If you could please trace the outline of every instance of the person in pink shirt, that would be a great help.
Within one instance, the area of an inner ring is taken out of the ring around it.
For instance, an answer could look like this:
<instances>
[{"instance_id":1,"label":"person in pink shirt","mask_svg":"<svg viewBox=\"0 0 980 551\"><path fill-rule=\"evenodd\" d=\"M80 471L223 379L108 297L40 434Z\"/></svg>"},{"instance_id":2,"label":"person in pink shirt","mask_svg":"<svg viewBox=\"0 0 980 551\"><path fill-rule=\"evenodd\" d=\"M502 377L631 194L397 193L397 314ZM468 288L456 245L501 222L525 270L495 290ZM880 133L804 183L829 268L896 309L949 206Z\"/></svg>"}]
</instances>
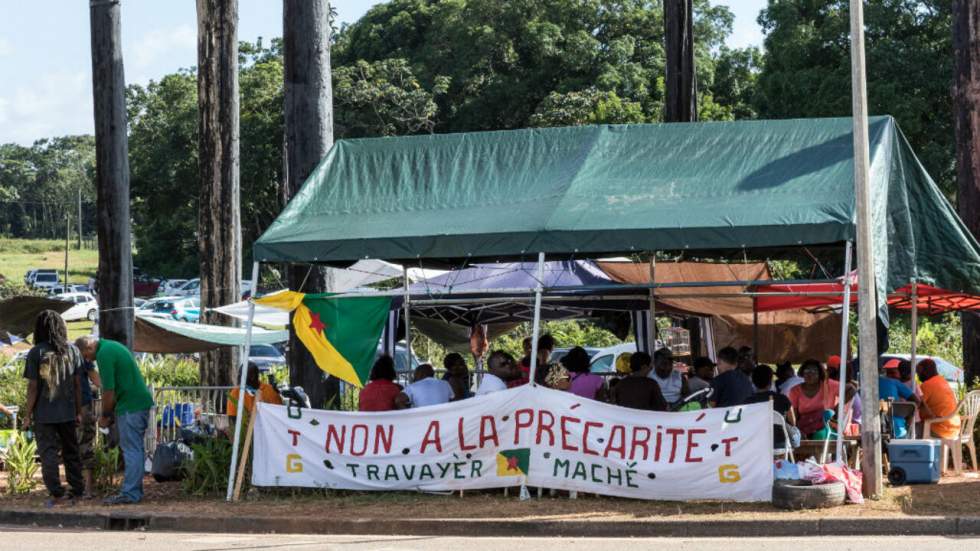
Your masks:
<instances>
[{"instance_id":1,"label":"person in pink shirt","mask_svg":"<svg viewBox=\"0 0 980 551\"><path fill-rule=\"evenodd\" d=\"M607 391L604 377L590 372L590 359L587 352L581 347L574 347L559 361L570 372L570 383L569 392L588 399L606 401Z\"/></svg>"}]
</instances>

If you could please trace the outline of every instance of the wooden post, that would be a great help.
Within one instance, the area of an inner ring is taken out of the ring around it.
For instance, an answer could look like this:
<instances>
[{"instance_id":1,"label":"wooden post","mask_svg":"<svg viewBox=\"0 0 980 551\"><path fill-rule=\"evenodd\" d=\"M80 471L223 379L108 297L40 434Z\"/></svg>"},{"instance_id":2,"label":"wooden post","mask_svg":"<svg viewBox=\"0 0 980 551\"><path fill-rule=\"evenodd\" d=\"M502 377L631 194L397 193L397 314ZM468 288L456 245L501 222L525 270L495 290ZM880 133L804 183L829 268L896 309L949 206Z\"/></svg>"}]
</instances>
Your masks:
<instances>
[{"instance_id":1,"label":"wooden post","mask_svg":"<svg viewBox=\"0 0 980 551\"><path fill-rule=\"evenodd\" d=\"M333 145L332 91L331 85L329 5L328 0L283 0L283 58L284 68L285 178L282 188L284 202L292 198ZM303 386L315 408L327 401L328 386L323 382L322 372L316 365L312 357L290 326L290 342L287 360L290 374L290 384ZM286 269L288 287L294 291L317 292L324 290L324 277L321 269L304 266L294 266Z\"/></svg>"},{"instance_id":2,"label":"wooden post","mask_svg":"<svg viewBox=\"0 0 980 551\"><path fill-rule=\"evenodd\" d=\"M688 122L697 120L696 82L694 60L693 15L693 0L664 0L663 5L664 12L666 61L665 66L665 122Z\"/></svg>"},{"instance_id":3,"label":"wooden post","mask_svg":"<svg viewBox=\"0 0 980 551\"><path fill-rule=\"evenodd\" d=\"M862 0L850 0L851 61L855 196L856 200L857 250L859 281L859 347L861 394L862 403L866 405L862 425L862 467L865 497L878 500L883 490L882 479L880 416L878 384L878 359L876 317L877 313L875 263L875 254L872 238L872 213L869 188L869 156L863 10Z\"/></svg>"},{"instance_id":4,"label":"wooden post","mask_svg":"<svg viewBox=\"0 0 980 551\"><path fill-rule=\"evenodd\" d=\"M954 62L953 102L956 151L957 205L960 217L975 238L980 239L980 3L973 0L952 0L952 35ZM980 375L980 313L962 311L963 367L968 383Z\"/></svg>"},{"instance_id":5,"label":"wooden post","mask_svg":"<svg viewBox=\"0 0 980 551\"><path fill-rule=\"evenodd\" d=\"M198 69L197 73L199 140L198 168L200 177L197 240L199 257L201 316L203 324L223 325L227 319L212 309L240 301L241 230L239 184L239 96L237 27L238 23L238 0L197 0L198 38ZM233 370L239 351L237 347L222 347L201 354L199 366L201 384L207 386L225 386L233 383Z\"/></svg>"},{"instance_id":6,"label":"wooden post","mask_svg":"<svg viewBox=\"0 0 980 551\"><path fill-rule=\"evenodd\" d=\"M77 210L78 208L77 215L78 219L77 224L77 249L80 250L82 249L82 233L83 229L82 210L82 192L80 187L77 192Z\"/></svg>"},{"instance_id":7,"label":"wooden post","mask_svg":"<svg viewBox=\"0 0 980 551\"><path fill-rule=\"evenodd\" d=\"M133 321L133 276L130 222L130 179L128 162L127 117L125 101L125 84L120 33L120 0L90 0L90 21L96 157L97 226L99 261L97 277L97 291L101 313L99 317L99 334L104 338L115 340L132 349Z\"/></svg>"},{"instance_id":8,"label":"wooden post","mask_svg":"<svg viewBox=\"0 0 980 551\"><path fill-rule=\"evenodd\" d=\"M65 240L64 265L64 279L63 286L65 292L68 292L68 275L69 253L70 229L71 229L70 218L66 213L65 221L66 225Z\"/></svg>"},{"instance_id":9,"label":"wooden post","mask_svg":"<svg viewBox=\"0 0 980 551\"><path fill-rule=\"evenodd\" d=\"M239 501L246 467L251 447L254 429L255 421L258 411L258 404L261 400L261 394L256 392L255 400L256 406L254 412L249 412L249 421L241 455L238 466L232 501L235 502ZM244 395L240 393L238 398L244 402Z\"/></svg>"}]
</instances>

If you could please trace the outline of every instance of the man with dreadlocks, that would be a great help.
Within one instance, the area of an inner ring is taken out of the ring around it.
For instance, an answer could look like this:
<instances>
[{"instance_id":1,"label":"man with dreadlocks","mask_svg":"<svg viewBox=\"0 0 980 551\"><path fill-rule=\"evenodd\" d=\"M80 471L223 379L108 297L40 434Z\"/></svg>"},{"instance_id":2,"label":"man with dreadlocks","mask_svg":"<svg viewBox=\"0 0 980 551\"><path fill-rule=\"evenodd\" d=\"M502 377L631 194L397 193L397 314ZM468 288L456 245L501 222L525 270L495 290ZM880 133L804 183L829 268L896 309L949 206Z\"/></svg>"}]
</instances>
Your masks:
<instances>
[{"instance_id":1,"label":"man with dreadlocks","mask_svg":"<svg viewBox=\"0 0 980 551\"><path fill-rule=\"evenodd\" d=\"M80 382L82 357L78 349L68 342L65 322L57 312L45 309L36 318L34 332L34 346L27 356L24 376L28 381L27 405L23 423L26 431L33 422L41 459L43 480L51 498L49 506L65 500L66 492L60 481L59 464L63 459L67 481L70 487L67 497L71 499L83 496L85 489L82 472L76 429L81 412L81 387Z\"/></svg>"}]
</instances>

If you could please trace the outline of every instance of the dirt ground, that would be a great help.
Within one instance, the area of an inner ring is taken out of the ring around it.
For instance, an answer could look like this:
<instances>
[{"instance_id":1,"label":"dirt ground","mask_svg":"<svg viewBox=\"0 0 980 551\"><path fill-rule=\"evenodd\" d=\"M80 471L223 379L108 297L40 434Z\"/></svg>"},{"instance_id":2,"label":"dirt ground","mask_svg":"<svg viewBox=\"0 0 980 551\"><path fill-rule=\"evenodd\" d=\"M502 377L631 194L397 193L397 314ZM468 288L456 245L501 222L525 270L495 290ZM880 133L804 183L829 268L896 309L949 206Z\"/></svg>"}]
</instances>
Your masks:
<instances>
[{"instance_id":1,"label":"dirt ground","mask_svg":"<svg viewBox=\"0 0 980 551\"><path fill-rule=\"evenodd\" d=\"M579 494L578 499L569 499L566 493L521 502L513 490L506 498L501 490L473 491L443 495L402 492L378 492L251 490L239 503L227 504L220 495L212 498L192 498L184 496L178 483L157 483L150 478L145 481L146 498L140 505L116 507L110 510L122 512L198 516L312 517L319 518L339 515L351 519L433 519L444 518L534 520L682 520L703 519L709 515L714 520L786 518L832 518L935 516L978 516L976 501L980 491L980 478L972 472L958 477L945 477L940 484L887 488L882 500L815 511L788 512L777 509L768 504L747 504L716 502L671 502L636 500ZM6 494L5 476L0 474L0 509L39 509L44 508L45 494L41 486L30 495L13 497ZM80 501L64 508L73 512L105 512L109 509L94 501Z\"/></svg>"}]
</instances>

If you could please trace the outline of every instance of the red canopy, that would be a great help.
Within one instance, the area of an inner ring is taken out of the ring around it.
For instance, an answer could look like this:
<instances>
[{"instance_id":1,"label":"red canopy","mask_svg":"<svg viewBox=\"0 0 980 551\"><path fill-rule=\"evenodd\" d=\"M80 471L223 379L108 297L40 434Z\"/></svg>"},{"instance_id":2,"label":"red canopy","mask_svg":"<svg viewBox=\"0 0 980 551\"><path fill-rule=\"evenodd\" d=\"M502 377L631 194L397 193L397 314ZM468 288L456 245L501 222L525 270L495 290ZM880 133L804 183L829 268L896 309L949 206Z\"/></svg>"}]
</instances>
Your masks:
<instances>
[{"instance_id":1,"label":"red canopy","mask_svg":"<svg viewBox=\"0 0 980 551\"><path fill-rule=\"evenodd\" d=\"M755 309L760 312L794 309L810 309L841 305L844 288L842 282L807 284L775 284L755 286L752 290L758 293L774 293L774 296L755 296ZM951 291L919 283L916 290L917 298L916 303L919 311L931 315L960 310L980 310L980 297ZM900 310L912 310L912 288L911 284L898 289L888 296L888 306ZM857 280L852 278L851 291L851 304L857 303Z\"/></svg>"}]
</instances>

